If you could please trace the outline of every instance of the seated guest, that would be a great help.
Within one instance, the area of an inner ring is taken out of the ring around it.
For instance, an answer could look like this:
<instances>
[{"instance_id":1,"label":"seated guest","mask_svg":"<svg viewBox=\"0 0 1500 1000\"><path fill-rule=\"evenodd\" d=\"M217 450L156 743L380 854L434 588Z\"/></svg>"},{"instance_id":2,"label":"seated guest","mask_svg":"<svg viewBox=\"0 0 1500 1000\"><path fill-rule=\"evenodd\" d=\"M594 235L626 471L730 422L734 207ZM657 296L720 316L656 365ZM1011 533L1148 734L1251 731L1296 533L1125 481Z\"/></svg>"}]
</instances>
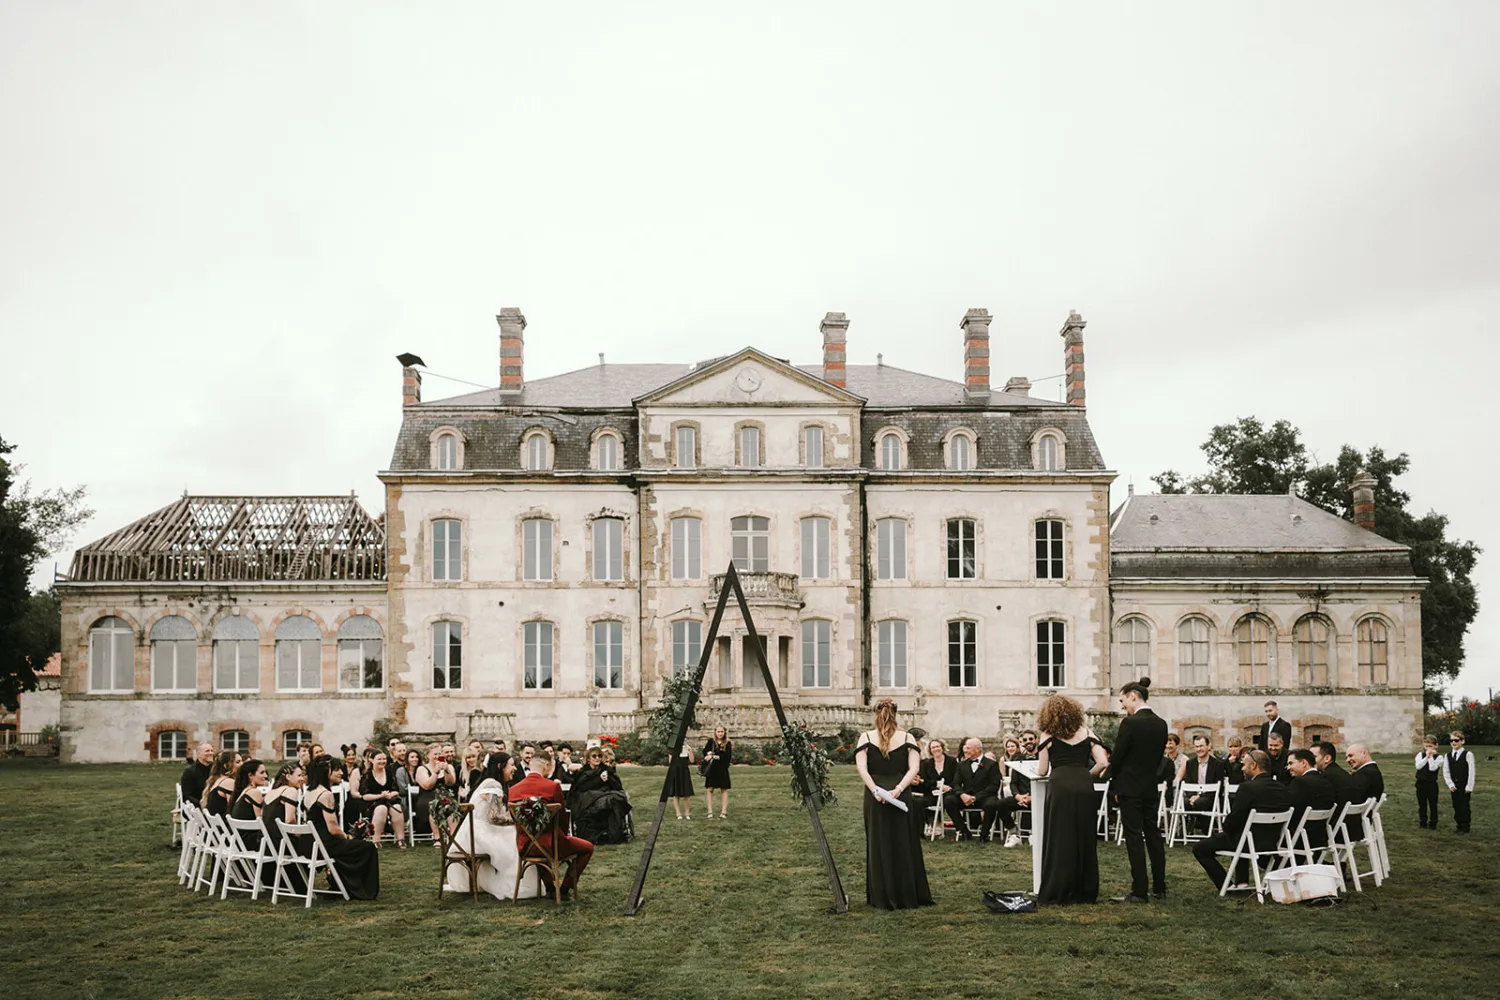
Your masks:
<instances>
[{"instance_id":1,"label":"seated guest","mask_svg":"<svg viewBox=\"0 0 1500 1000\"><path fill-rule=\"evenodd\" d=\"M179 780L182 801L197 805L202 802L214 759L214 749L212 743L204 742L198 745L194 759L187 764Z\"/></svg>"},{"instance_id":2,"label":"seated guest","mask_svg":"<svg viewBox=\"0 0 1500 1000\"><path fill-rule=\"evenodd\" d=\"M516 782L508 791L508 801L514 804L536 797L547 803L565 804L559 783L550 778L555 764L549 752L533 751L527 776ZM593 844L580 838L547 832L536 840L537 848L549 852L553 849L554 836L557 838L556 850L559 860L571 859L560 888L563 898L571 895L592 856ZM531 838L525 830L517 830L518 851L524 856L531 846ZM559 831L566 828L566 815L560 817Z\"/></svg>"},{"instance_id":3,"label":"seated guest","mask_svg":"<svg viewBox=\"0 0 1500 1000\"><path fill-rule=\"evenodd\" d=\"M518 768L526 774L530 774L530 762L536 751L536 747L530 744L523 744L520 749L519 754Z\"/></svg>"},{"instance_id":4,"label":"seated guest","mask_svg":"<svg viewBox=\"0 0 1500 1000\"><path fill-rule=\"evenodd\" d=\"M988 843L997 818L1001 821L1002 832L1014 826L1014 814L1022 805L1015 796L1007 797L1003 802L1000 795L1002 774L1000 762L984 757L982 741L971 736L963 744L964 759L957 765L956 785L963 808L981 810L980 842ZM961 840L968 841L974 839L974 833L961 811L955 821Z\"/></svg>"},{"instance_id":5,"label":"seated guest","mask_svg":"<svg viewBox=\"0 0 1500 1000\"><path fill-rule=\"evenodd\" d=\"M1238 736L1230 736L1226 743L1226 756L1224 760L1226 780L1232 785L1238 785L1243 779L1242 766L1242 758L1245 751L1243 739Z\"/></svg>"},{"instance_id":6,"label":"seated guest","mask_svg":"<svg viewBox=\"0 0 1500 1000\"><path fill-rule=\"evenodd\" d=\"M569 744L563 743L556 748L555 753L557 766L556 777L560 782L566 784L571 782L576 774L582 769L583 765L579 763L575 763L572 758L572 749Z\"/></svg>"},{"instance_id":7,"label":"seated guest","mask_svg":"<svg viewBox=\"0 0 1500 1000\"><path fill-rule=\"evenodd\" d=\"M296 760L305 772L312 758L311 749L311 745L306 743L297 744L296 751Z\"/></svg>"},{"instance_id":8,"label":"seated guest","mask_svg":"<svg viewBox=\"0 0 1500 1000\"><path fill-rule=\"evenodd\" d=\"M1194 846L1193 853L1216 888L1221 888L1229 876L1215 854L1219 851L1234 851L1238 846L1252 811L1277 812L1291 806L1290 794L1286 786L1273 780L1268 773L1269 763L1266 754L1260 751L1251 751L1243 756L1244 781L1240 784L1220 833L1200 841ZM1278 831L1267 828L1256 828L1253 842L1257 850L1275 849ZM1233 875L1235 887L1244 885L1248 878L1248 865L1241 861Z\"/></svg>"},{"instance_id":9,"label":"seated guest","mask_svg":"<svg viewBox=\"0 0 1500 1000\"><path fill-rule=\"evenodd\" d=\"M305 770L300 763L293 761L283 765L279 770L273 783L269 788L263 789L261 814L262 824L271 853L276 854L279 849L282 835L278 820L290 825L298 822L298 806L300 791L305 785L306 775ZM275 866L267 865L262 870L261 883L264 888L273 888ZM305 892L305 883L294 869L293 874L293 886Z\"/></svg>"},{"instance_id":10,"label":"seated guest","mask_svg":"<svg viewBox=\"0 0 1500 1000\"><path fill-rule=\"evenodd\" d=\"M237 763L240 756L233 751L224 750L220 752L214 759L200 804L203 809L211 815L228 816L232 805Z\"/></svg>"},{"instance_id":11,"label":"seated guest","mask_svg":"<svg viewBox=\"0 0 1500 1000\"><path fill-rule=\"evenodd\" d=\"M483 754L480 771L484 775L469 798L474 809L462 820L450 849L449 858L459 857L470 848L483 858L476 873L478 888L498 898L508 900L517 897L517 869L519 865L516 830L508 808L506 789L515 776L516 761L502 751ZM447 887L459 892L470 891L469 872L465 865L449 863L446 870ZM541 895L542 889L537 869L532 868L520 881L518 898L534 898Z\"/></svg>"},{"instance_id":12,"label":"seated guest","mask_svg":"<svg viewBox=\"0 0 1500 1000\"><path fill-rule=\"evenodd\" d=\"M1290 829L1295 830L1307 810L1331 809L1336 807L1333 788L1327 777L1316 769L1316 758L1312 751L1299 748L1289 752L1287 765L1290 782L1288 787L1294 812ZM1317 823L1307 828L1308 842L1312 848L1321 848L1327 844L1327 824Z\"/></svg>"},{"instance_id":13,"label":"seated guest","mask_svg":"<svg viewBox=\"0 0 1500 1000\"><path fill-rule=\"evenodd\" d=\"M923 815L937 803L939 790L941 786L943 809L956 830L962 830L962 803L960 799L957 779L958 765L954 759L946 755L944 742L934 738L928 745L930 757L921 762L918 775L913 784L913 797ZM943 818L937 815L932 821L940 824Z\"/></svg>"},{"instance_id":14,"label":"seated guest","mask_svg":"<svg viewBox=\"0 0 1500 1000\"><path fill-rule=\"evenodd\" d=\"M1180 780L1179 775L1186 762L1186 756L1182 751L1182 741L1180 735L1174 732L1169 732L1166 743L1163 764L1159 772L1158 782L1165 781L1169 786L1169 795L1173 785Z\"/></svg>"},{"instance_id":15,"label":"seated guest","mask_svg":"<svg viewBox=\"0 0 1500 1000\"><path fill-rule=\"evenodd\" d=\"M574 776L566 798L574 820L575 832L583 839L595 844L606 843L624 843L627 839L627 825L631 807L616 769L605 764L602 752L596 748L585 754L585 766Z\"/></svg>"},{"instance_id":16,"label":"seated guest","mask_svg":"<svg viewBox=\"0 0 1500 1000\"><path fill-rule=\"evenodd\" d=\"M400 848L405 848L405 803L399 792L395 770L389 767L388 758L384 752L376 752L370 768L363 778L358 793L364 802L372 823L373 842L378 849L388 822L392 826L396 844Z\"/></svg>"},{"instance_id":17,"label":"seated guest","mask_svg":"<svg viewBox=\"0 0 1500 1000\"><path fill-rule=\"evenodd\" d=\"M1003 759L1006 761L1021 759L1021 750L1019 738L1014 736L1010 736L1005 739L1003 745Z\"/></svg>"},{"instance_id":18,"label":"seated guest","mask_svg":"<svg viewBox=\"0 0 1500 1000\"><path fill-rule=\"evenodd\" d=\"M1384 793L1383 777L1378 766L1371 758L1366 746L1362 744L1355 744L1350 746L1346 752L1346 760L1350 768L1351 802L1358 803L1370 800L1378 801Z\"/></svg>"},{"instance_id":19,"label":"seated guest","mask_svg":"<svg viewBox=\"0 0 1500 1000\"><path fill-rule=\"evenodd\" d=\"M1285 742L1280 732L1271 732L1267 739L1268 746L1266 752L1272 777L1283 784L1289 784L1290 776L1287 771L1287 759Z\"/></svg>"},{"instance_id":20,"label":"seated guest","mask_svg":"<svg viewBox=\"0 0 1500 1000\"><path fill-rule=\"evenodd\" d=\"M368 841L354 839L341 828L337 820L337 809L331 788L344 780L343 761L326 755L314 760L311 766L304 801L306 816L331 859L349 896L355 899L376 899L379 889L379 854L374 845Z\"/></svg>"},{"instance_id":21,"label":"seated guest","mask_svg":"<svg viewBox=\"0 0 1500 1000\"><path fill-rule=\"evenodd\" d=\"M269 784L269 777L265 765L260 761L253 758L243 762L236 775L233 793L233 802L229 815L236 820L255 820L261 816L263 805L263 792ZM247 832L242 837L247 847L253 850L259 845L260 837L258 833Z\"/></svg>"},{"instance_id":22,"label":"seated guest","mask_svg":"<svg viewBox=\"0 0 1500 1000\"><path fill-rule=\"evenodd\" d=\"M1217 784L1225 778L1227 769L1223 761L1212 754L1208 737L1200 733L1193 736L1193 756L1186 758L1179 776L1181 782L1187 784ZM1188 809L1196 811L1207 811L1213 808L1217 800L1217 791L1185 794L1184 804ZM1190 816L1192 832L1206 831L1210 818L1206 816Z\"/></svg>"}]
</instances>

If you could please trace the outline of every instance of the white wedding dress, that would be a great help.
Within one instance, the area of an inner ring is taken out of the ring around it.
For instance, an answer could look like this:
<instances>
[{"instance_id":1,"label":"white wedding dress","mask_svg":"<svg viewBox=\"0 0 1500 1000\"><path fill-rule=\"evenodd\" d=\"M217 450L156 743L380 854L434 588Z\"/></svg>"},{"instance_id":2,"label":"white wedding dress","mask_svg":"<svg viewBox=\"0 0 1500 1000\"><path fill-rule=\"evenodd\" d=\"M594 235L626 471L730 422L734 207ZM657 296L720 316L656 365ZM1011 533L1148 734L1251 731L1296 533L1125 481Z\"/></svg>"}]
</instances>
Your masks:
<instances>
[{"instance_id":1,"label":"white wedding dress","mask_svg":"<svg viewBox=\"0 0 1500 1000\"><path fill-rule=\"evenodd\" d=\"M468 848L470 844L470 827L473 826L473 852L488 855L490 859L480 865L477 879L479 889L499 899L536 898L542 894L540 878L536 868L530 869L521 882L518 895L513 897L519 860L515 827L509 821L504 790L500 784L492 779L487 779L476 788L470 799L475 807L459 827L454 843ZM470 891L468 872L462 865L449 864L447 871L448 885L458 892ZM490 821L493 799L498 799L499 812L505 815L505 825L498 825Z\"/></svg>"}]
</instances>

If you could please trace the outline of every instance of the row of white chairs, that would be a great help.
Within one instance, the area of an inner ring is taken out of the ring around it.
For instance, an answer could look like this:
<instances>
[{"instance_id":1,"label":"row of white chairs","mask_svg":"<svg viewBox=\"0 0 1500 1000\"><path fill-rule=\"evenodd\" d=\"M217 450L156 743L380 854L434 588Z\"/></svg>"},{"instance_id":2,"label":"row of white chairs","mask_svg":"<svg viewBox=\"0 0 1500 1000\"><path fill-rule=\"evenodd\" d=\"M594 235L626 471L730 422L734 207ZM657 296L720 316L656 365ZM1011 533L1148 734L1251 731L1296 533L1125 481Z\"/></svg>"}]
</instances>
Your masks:
<instances>
[{"instance_id":1,"label":"row of white chairs","mask_svg":"<svg viewBox=\"0 0 1500 1000\"><path fill-rule=\"evenodd\" d=\"M263 819L245 820L211 815L190 803L182 803L181 850L178 869L179 884L189 885L195 893L205 888L211 897L217 887L221 901L232 891L248 893L253 900L259 898L267 865L275 866L270 888L273 905L284 895L302 899L309 908L315 894L338 895L347 900L349 895L321 838L312 823L275 820L281 835L276 851L271 851L272 842ZM317 889L317 875L326 871L333 888ZM258 834L255 848L249 847L245 834Z\"/></svg>"},{"instance_id":2,"label":"row of white chairs","mask_svg":"<svg viewBox=\"0 0 1500 1000\"><path fill-rule=\"evenodd\" d=\"M404 812L406 837L409 846L415 846L418 842L431 843L436 840L429 824L428 833L417 834L411 819L416 813L417 786L409 786L405 797L406 807ZM174 847L179 845L183 837L184 817L184 802L181 786L179 782L175 786L176 801L171 816L171 843ZM339 821L342 827L349 790L348 782L344 782L330 790L334 796ZM293 794L298 806L298 818L300 822L306 818L301 805L302 789L297 789L294 794L289 790L282 795ZM394 824L387 823L386 834L394 843ZM198 803L188 803L196 808Z\"/></svg>"},{"instance_id":3,"label":"row of white chairs","mask_svg":"<svg viewBox=\"0 0 1500 1000\"><path fill-rule=\"evenodd\" d=\"M1224 896L1231 890L1236 866L1242 861L1248 863L1252 873L1251 889L1262 904L1267 890L1265 876L1278 869L1297 865L1330 863L1337 876L1340 891L1347 891L1348 883L1343 872L1347 865L1356 892L1363 892L1362 878L1371 877L1378 889L1390 873L1389 860L1380 812L1387 798L1384 794L1378 799L1318 810L1305 810L1295 828L1290 827L1294 811L1290 808L1274 812L1251 811L1245 828L1234 850L1215 852L1219 856L1227 858L1228 871L1219 895ZM1254 835L1256 828L1267 828L1275 832L1275 846L1264 850L1257 848ZM1309 833L1317 824L1323 827L1322 846L1312 847ZM1365 848L1369 869L1362 869L1357 858L1358 848ZM1357 836L1351 833L1351 823L1360 831Z\"/></svg>"}]
</instances>

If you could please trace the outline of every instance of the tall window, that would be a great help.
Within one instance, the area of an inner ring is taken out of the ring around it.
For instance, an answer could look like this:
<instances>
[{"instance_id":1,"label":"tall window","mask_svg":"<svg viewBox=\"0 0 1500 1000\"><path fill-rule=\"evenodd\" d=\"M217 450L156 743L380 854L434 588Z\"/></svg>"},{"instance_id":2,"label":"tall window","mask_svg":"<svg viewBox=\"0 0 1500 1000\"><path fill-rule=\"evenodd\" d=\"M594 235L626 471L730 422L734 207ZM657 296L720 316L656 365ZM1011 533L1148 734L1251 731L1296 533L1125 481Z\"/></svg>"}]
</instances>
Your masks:
<instances>
[{"instance_id":1,"label":"tall window","mask_svg":"<svg viewBox=\"0 0 1500 1000\"><path fill-rule=\"evenodd\" d=\"M976 526L974 520L964 519L954 519L946 521L947 578L954 580L974 579L976 575Z\"/></svg>"},{"instance_id":2,"label":"tall window","mask_svg":"<svg viewBox=\"0 0 1500 1000\"><path fill-rule=\"evenodd\" d=\"M157 759L162 760L186 760L188 753L187 733L177 730L159 732L157 739Z\"/></svg>"},{"instance_id":3,"label":"tall window","mask_svg":"<svg viewBox=\"0 0 1500 1000\"><path fill-rule=\"evenodd\" d=\"M947 622L948 666L948 683L950 687L977 687L977 625L974 621L960 620Z\"/></svg>"},{"instance_id":4,"label":"tall window","mask_svg":"<svg viewBox=\"0 0 1500 1000\"><path fill-rule=\"evenodd\" d=\"M888 620L879 622L877 628L878 686L903 688L907 686L907 623L903 621Z\"/></svg>"},{"instance_id":5,"label":"tall window","mask_svg":"<svg viewBox=\"0 0 1500 1000\"><path fill-rule=\"evenodd\" d=\"M529 581L548 581L553 579L553 522L548 518L530 518L522 522L523 564L523 579Z\"/></svg>"},{"instance_id":6,"label":"tall window","mask_svg":"<svg viewBox=\"0 0 1500 1000\"><path fill-rule=\"evenodd\" d=\"M1270 628L1266 619L1251 615L1241 619L1235 627L1235 635L1239 669L1240 685L1262 687L1273 684L1270 668Z\"/></svg>"},{"instance_id":7,"label":"tall window","mask_svg":"<svg viewBox=\"0 0 1500 1000\"><path fill-rule=\"evenodd\" d=\"M1132 617L1119 622L1115 630L1116 644L1114 684L1116 688L1142 677L1149 677L1151 673L1150 656L1150 628L1142 618Z\"/></svg>"},{"instance_id":8,"label":"tall window","mask_svg":"<svg viewBox=\"0 0 1500 1000\"><path fill-rule=\"evenodd\" d=\"M887 433L881 437L879 445L880 469L888 471L899 471L901 467L901 441L899 436L893 433Z\"/></svg>"},{"instance_id":9,"label":"tall window","mask_svg":"<svg viewBox=\"0 0 1500 1000\"><path fill-rule=\"evenodd\" d=\"M438 466L439 470L458 470L458 440L455 434L445 433L439 436L437 440Z\"/></svg>"},{"instance_id":10,"label":"tall window","mask_svg":"<svg viewBox=\"0 0 1500 1000\"><path fill-rule=\"evenodd\" d=\"M240 615L231 615L221 620L215 628L213 635L215 690L221 692L242 692L258 690L258 630L250 620Z\"/></svg>"},{"instance_id":11,"label":"tall window","mask_svg":"<svg viewBox=\"0 0 1500 1000\"><path fill-rule=\"evenodd\" d=\"M554 676L554 626L549 622L528 622L523 625L523 687L527 689L549 690L553 688Z\"/></svg>"},{"instance_id":12,"label":"tall window","mask_svg":"<svg viewBox=\"0 0 1500 1000\"><path fill-rule=\"evenodd\" d=\"M196 630L188 620L179 616L168 616L157 621L150 630L153 690L160 692L183 692L196 690L197 685L197 653Z\"/></svg>"},{"instance_id":13,"label":"tall window","mask_svg":"<svg viewBox=\"0 0 1500 1000\"><path fill-rule=\"evenodd\" d=\"M898 518L888 518L877 521L876 558L877 579L906 579L907 574L906 561L906 521Z\"/></svg>"},{"instance_id":14,"label":"tall window","mask_svg":"<svg viewBox=\"0 0 1500 1000\"><path fill-rule=\"evenodd\" d=\"M1065 622L1047 619L1037 623L1036 632L1038 686L1046 688L1060 688L1066 685L1066 659Z\"/></svg>"},{"instance_id":15,"label":"tall window","mask_svg":"<svg viewBox=\"0 0 1500 1000\"><path fill-rule=\"evenodd\" d=\"M221 750L237 752L243 755L248 755L250 750L250 740L248 732L244 730L226 730L221 733Z\"/></svg>"},{"instance_id":16,"label":"tall window","mask_svg":"<svg viewBox=\"0 0 1500 1000\"><path fill-rule=\"evenodd\" d=\"M530 435L526 438L524 446L526 469L530 471L544 471L550 467L549 456L549 441L546 434L538 432Z\"/></svg>"},{"instance_id":17,"label":"tall window","mask_svg":"<svg viewBox=\"0 0 1500 1000\"><path fill-rule=\"evenodd\" d=\"M297 758L297 750L304 745L309 745L314 741L311 732L304 730L290 730L282 732L282 757L289 760Z\"/></svg>"},{"instance_id":18,"label":"tall window","mask_svg":"<svg viewBox=\"0 0 1500 1000\"><path fill-rule=\"evenodd\" d=\"M462 579L462 522L455 519L440 519L432 521L433 552L432 577L434 581L456 581Z\"/></svg>"},{"instance_id":19,"label":"tall window","mask_svg":"<svg viewBox=\"0 0 1500 1000\"><path fill-rule=\"evenodd\" d=\"M1044 434L1037 440L1037 468L1041 471L1058 471L1060 467L1060 449L1058 440L1054 435Z\"/></svg>"},{"instance_id":20,"label":"tall window","mask_svg":"<svg viewBox=\"0 0 1500 1000\"><path fill-rule=\"evenodd\" d=\"M92 692L129 692L134 688L134 641L132 629L125 621L117 617L107 617L97 622L90 631L90 688Z\"/></svg>"},{"instance_id":21,"label":"tall window","mask_svg":"<svg viewBox=\"0 0 1500 1000\"><path fill-rule=\"evenodd\" d=\"M278 625L275 634L278 691L316 691L321 689L321 630L309 616L289 616Z\"/></svg>"},{"instance_id":22,"label":"tall window","mask_svg":"<svg viewBox=\"0 0 1500 1000\"><path fill-rule=\"evenodd\" d=\"M740 466L748 468L752 468L761 466L760 455L760 430L756 427L742 427L739 431Z\"/></svg>"},{"instance_id":23,"label":"tall window","mask_svg":"<svg viewBox=\"0 0 1500 1000\"><path fill-rule=\"evenodd\" d=\"M1035 566L1037 579L1050 580L1061 580L1065 578L1063 522L1059 520L1040 520L1035 523Z\"/></svg>"},{"instance_id":24,"label":"tall window","mask_svg":"<svg viewBox=\"0 0 1500 1000\"><path fill-rule=\"evenodd\" d=\"M732 559L737 570L741 572L767 572L769 568L769 519L764 517L745 516L733 518L731 522L732 534Z\"/></svg>"},{"instance_id":25,"label":"tall window","mask_svg":"<svg viewBox=\"0 0 1500 1000\"><path fill-rule=\"evenodd\" d=\"M1204 618L1190 617L1179 623L1177 631L1177 649L1178 683L1179 687L1207 687L1210 682L1210 625Z\"/></svg>"},{"instance_id":26,"label":"tall window","mask_svg":"<svg viewBox=\"0 0 1500 1000\"><path fill-rule=\"evenodd\" d=\"M1389 684L1388 631L1385 622L1375 618L1367 618L1359 622L1357 630L1358 662L1360 682L1365 685L1385 685Z\"/></svg>"},{"instance_id":27,"label":"tall window","mask_svg":"<svg viewBox=\"0 0 1500 1000\"><path fill-rule=\"evenodd\" d=\"M355 615L343 622L338 631L338 664L341 690L378 690L384 687L383 662L383 634L379 623L369 616Z\"/></svg>"},{"instance_id":28,"label":"tall window","mask_svg":"<svg viewBox=\"0 0 1500 1000\"><path fill-rule=\"evenodd\" d=\"M671 570L673 579L697 579L701 577L701 522L698 518L680 517L671 519Z\"/></svg>"},{"instance_id":29,"label":"tall window","mask_svg":"<svg viewBox=\"0 0 1500 1000\"><path fill-rule=\"evenodd\" d=\"M623 623L614 621L593 623L594 681L595 687L616 690L623 690Z\"/></svg>"},{"instance_id":30,"label":"tall window","mask_svg":"<svg viewBox=\"0 0 1500 1000\"><path fill-rule=\"evenodd\" d=\"M618 518L596 518L592 524L593 577L596 581L616 581L624 579L623 560L623 520Z\"/></svg>"},{"instance_id":31,"label":"tall window","mask_svg":"<svg viewBox=\"0 0 1500 1000\"><path fill-rule=\"evenodd\" d=\"M1320 617L1309 615L1300 619L1294 627L1294 638L1296 643L1299 679L1303 685L1316 686L1327 686L1330 681L1330 632L1327 622Z\"/></svg>"},{"instance_id":32,"label":"tall window","mask_svg":"<svg viewBox=\"0 0 1500 1000\"><path fill-rule=\"evenodd\" d=\"M620 468L619 459L619 439L612 434L607 433L599 435L597 442L598 471L616 471Z\"/></svg>"},{"instance_id":33,"label":"tall window","mask_svg":"<svg viewBox=\"0 0 1500 1000\"><path fill-rule=\"evenodd\" d=\"M822 427L810 426L804 428L803 437L804 465L808 468L822 468L824 464L824 432Z\"/></svg>"},{"instance_id":34,"label":"tall window","mask_svg":"<svg viewBox=\"0 0 1500 1000\"><path fill-rule=\"evenodd\" d=\"M756 656L757 645L761 656L766 660L766 666L770 667L768 652L768 636L757 636L758 643L752 642L749 636L745 635L741 639L742 678L744 687L750 689L766 690L765 674L761 671L760 662Z\"/></svg>"},{"instance_id":35,"label":"tall window","mask_svg":"<svg viewBox=\"0 0 1500 1000\"><path fill-rule=\"evenodd\" d=\"M672 622L672 659L673 677L679 677L697 668L702 652L702 622L688 620Z\"/></svg>"},{"instance_id":36,"label":"tall window","mask_svg":"<svg viewBox=\"0 0 1500 1000\"><path fill-rule=\"evenodd\" d=\"M825 620L809 620L801 622L802 687L809 688L831 686L831 623Z\"/></svg>"},{"instance_id":37,"label":"tall window","mask_svg":"<svg viewBox=\"0 0 1500 1000\"><path fill-rule=\"evenodd\" d=\"M696 428L689 426L681 426L676 429L675 436L675 466L679 468L696 468Z\"/></svg>"},{"instance_id":38,"label":"tall window","mask_svg":"<svg viewBox=\"0 0 1500 1000\"><path fill-rule=\"evenodd\" d=\"M805 579L827 579L830 574L830 519L819 517L809 517L801 519L801 576Z\"/></svg>"},{"instance_id":39,"label":"tall window","mask_svg":"<svg viewBox=\"0 0 1500 1000\"><path fill-rule=\"evenodd\" d=\"M462 686L463 643L461 622L441 621L433 624L433 690L459 690Z\"/></svg>"},{"instance_id":40,"label":"tall window","mask_svg":"<svg viewBox=\"0 0 1500 1000\"><path fill-rule=\"evenodd\" d=\"M955 435L950 439L949 446L950 468L955 471L968 471L973 468L972 457L972 442L967 435L960 433Z\"/></svg>"}]
</instances>

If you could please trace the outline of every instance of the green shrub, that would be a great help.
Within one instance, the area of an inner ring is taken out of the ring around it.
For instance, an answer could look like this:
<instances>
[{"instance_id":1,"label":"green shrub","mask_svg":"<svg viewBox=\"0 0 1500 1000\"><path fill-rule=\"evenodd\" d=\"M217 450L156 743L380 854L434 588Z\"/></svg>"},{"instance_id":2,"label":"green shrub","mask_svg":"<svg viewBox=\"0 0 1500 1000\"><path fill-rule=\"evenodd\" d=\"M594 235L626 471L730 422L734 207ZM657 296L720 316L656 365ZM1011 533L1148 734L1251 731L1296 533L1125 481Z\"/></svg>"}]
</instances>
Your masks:
<instances>
[{"instance_id":1,"label":"green shrub","mask_svg":"<svg viewBox=\"0 0 1500 1000\"><path fill-rule=\"evenodd\" d=\"M1486 703L1464 698L1453 711L1426 716L1427 732L1438 735L1440 746L1446 745L1445 737L1453 730L1463 730L1466 743L1476 745L1500 745L1500 698L1494 698Z\"/></svg>"}]
</instances>

